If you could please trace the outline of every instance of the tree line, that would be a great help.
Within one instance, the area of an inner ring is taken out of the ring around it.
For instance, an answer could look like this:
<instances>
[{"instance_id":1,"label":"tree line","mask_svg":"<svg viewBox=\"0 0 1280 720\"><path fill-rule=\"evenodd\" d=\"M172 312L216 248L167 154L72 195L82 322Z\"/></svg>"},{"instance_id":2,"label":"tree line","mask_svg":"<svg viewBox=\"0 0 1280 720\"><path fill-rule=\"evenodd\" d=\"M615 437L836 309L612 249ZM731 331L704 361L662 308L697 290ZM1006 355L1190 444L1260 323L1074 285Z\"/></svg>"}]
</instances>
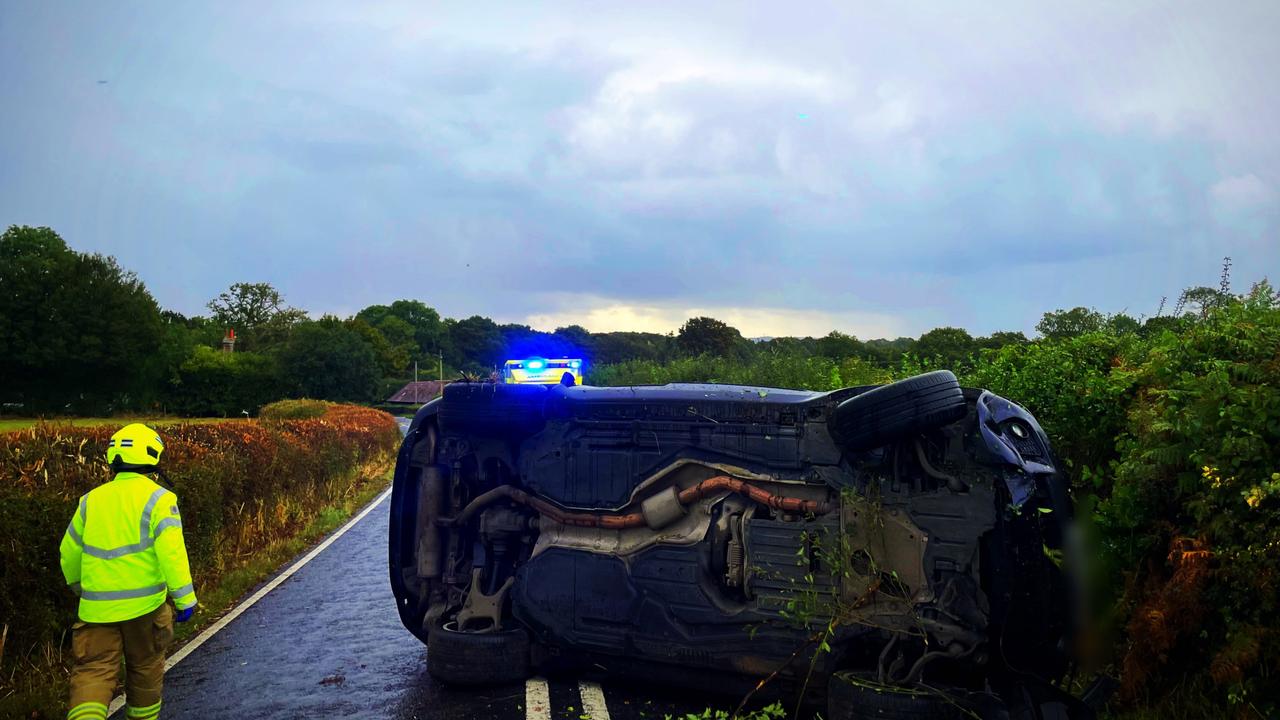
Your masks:
<instances>
[{"instance_id":1,"label":"tree line","mask_svg":"<svg viewBox=\"0 0 1280 720\"><path fill-rule=\"evenodd\" d=\"M270 284L237 282L207 304L208 313L189 317L161 307L137 276L106 255L77 252L49 227L11 226L0 237L0 363L0 412L85 414L145 409L197 415L237 415L282 397L303 396L333 400L368 401L384 398L421 368L425 377L489 374L507 358L535 355L581 357L597 367L632 361L660 362L703 356L745 360L763 356L792 355L850 358L881 367L898 366L905 356L927 357L949 366L966 364L982 350L1029 342L1021 332L999 332L980 338L954 326L934 329L917 338L861 339L835 330L824 337L746 339L739 330L711 317L692 317L674 333L620 332L593 333L576 324L545 332L520 324L500 324L487 317L446 318L420 300L406 299L366 307L351 317L311 319L304 309L293 307ZM1046 314L1037 328L1044 337L1063 337L1107 327L1145 333L1178 320L1170 315L1143 320L1077 308ZM1199 287L1178 306L1209 307L1217 291ZM234 353L220 352L222 340L229 328L238 335Z\"/></svg>"}]
</instances>

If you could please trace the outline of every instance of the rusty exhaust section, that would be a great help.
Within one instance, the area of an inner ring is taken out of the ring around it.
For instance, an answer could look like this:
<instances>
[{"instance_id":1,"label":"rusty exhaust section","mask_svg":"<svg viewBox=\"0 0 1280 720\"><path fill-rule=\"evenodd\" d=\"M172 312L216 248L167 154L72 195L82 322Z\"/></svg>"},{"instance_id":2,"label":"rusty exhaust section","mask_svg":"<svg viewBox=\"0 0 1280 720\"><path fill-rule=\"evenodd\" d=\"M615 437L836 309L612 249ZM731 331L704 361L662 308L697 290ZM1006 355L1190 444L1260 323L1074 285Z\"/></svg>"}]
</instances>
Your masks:
<instances>
[{"instance_id":1,"label":"rusty exhaust section","mask_svg":"<svg viewBox=\"0 0 1280 720\"><path fill-rule=\"evenodd\" d=\"M478 496L452 519L441 519L440 525L457 527L466 524L480 510L501 500L509 500L529 507L545 517L564 525L617 530L644 527L647 523L644 513L614 514L583 513L566 511L542 499L510 485L503 485ZM825 514L832 509L832 503L809 500L772 493L747 481L727 476L715 476L679 492L678 501L686 506L710 495L726 490L746 497L756 503L788 512L800 513Z\"/></svg>"},{"instance_id":2,"label":"rusty exhaust section","mask_svg":"<svg viewBox=\"0 0 1280 720\"><path fill-rule=\"evenodd\" d=\"M831 510L831 503L808 500L771 493L744 480L725 476L718 476L703 481L698 484L679 493L680 502L687 505L709 495L726 490L742 495L759 504L788 512L799 513L825 514Z\"/></svg>"}]
</instances>

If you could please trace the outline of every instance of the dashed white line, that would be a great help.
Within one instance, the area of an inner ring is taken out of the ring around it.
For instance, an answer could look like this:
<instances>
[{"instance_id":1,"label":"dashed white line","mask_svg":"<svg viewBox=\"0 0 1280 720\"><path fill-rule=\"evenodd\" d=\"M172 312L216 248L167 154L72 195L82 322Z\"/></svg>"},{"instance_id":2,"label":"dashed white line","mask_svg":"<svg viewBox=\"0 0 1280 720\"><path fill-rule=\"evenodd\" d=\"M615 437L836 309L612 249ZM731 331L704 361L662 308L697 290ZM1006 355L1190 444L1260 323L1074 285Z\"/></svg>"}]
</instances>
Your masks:
<instances>
[{"instance_id":1,"label":"dashed white line","mask_svg":"<svg viewBox=\"0 0 1280 720\"><path fill-rule=\"evenodd\" d=\"M527 720L550 720L551 716L550 705L549 688L546 679L535 677L526 681L525 707Z\"/></svg>"},{"instance_id":2,"label":"dashed white line","mask_svg":"<svg viewBox=\"0 0 1280 720\"><path fill-rule=\"evenodd\" d=\"M362 511L292 565L254 593L246 600L203 631L166 660L164 668L166 672L181 661L217 633L312 560L382 503L392 493L389 487ZM120 709L126 702L122 694L114 699L108 709L109 717Z\"/></svg>"},{"instance_id":3,"label":"dashed white line","mask_svg":"<svg viewBox=\"0 0 1280 720\"><path fill-rule=\"evenodd\" d=\"M592 720L610 720L606 700L602 688L598 683L584 681L579 683L579 691L584 715L588 716Z\"/></svg>"}]
</instances>

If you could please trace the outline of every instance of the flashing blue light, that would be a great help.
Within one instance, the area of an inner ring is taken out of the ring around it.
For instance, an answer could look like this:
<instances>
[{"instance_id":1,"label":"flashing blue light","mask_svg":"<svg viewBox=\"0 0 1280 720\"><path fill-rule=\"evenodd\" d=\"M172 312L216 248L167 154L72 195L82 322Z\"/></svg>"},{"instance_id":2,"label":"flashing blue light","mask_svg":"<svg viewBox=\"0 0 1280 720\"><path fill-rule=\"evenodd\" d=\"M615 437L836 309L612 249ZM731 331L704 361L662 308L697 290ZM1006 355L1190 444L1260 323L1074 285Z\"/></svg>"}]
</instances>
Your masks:
<instances>
[{"instance_id":1,"label":"flashing blue light","mask_svg":"<svg viewBox=\"0 0 1280 720\"><path fill-rule=\"evenodd\" d=\"M576 360L572 360L569 364L571 368L575 369L579 368L581 364L580 361Z\"/></svg>"},{"instance_id":2,"label":"flashing blue light","mask_svg":"<svg viewBox=\"0 0 1280 720\"><path fill-rule=\"evenodd\" d=\"M545 362L541 360L529 360L525 362L525 367L529 369L536 370L542 369L545 365Z\"/></svg>"}]
</instances>

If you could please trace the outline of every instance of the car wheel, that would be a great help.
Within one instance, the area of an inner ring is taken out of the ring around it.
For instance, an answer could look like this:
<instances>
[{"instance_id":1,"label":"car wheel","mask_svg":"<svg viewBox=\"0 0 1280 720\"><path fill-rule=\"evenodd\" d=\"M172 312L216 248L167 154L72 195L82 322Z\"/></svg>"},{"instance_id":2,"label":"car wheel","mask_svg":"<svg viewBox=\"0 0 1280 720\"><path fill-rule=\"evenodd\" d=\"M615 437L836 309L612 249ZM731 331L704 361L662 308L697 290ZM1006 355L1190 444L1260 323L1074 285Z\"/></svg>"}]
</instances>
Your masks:
<instances>
[{"instance_id":1,"label":"car wheel","mask_svg":"<svg viewBox=\"0 0 1280 720\"><path fill-rule=\"evenodd\" d=\"M828 720L961 720L972 716L956 700L936 691L883 685L875 681L870 673L843 671L832 676L828 691Z\"/></svg>"},{"instance_id":2,"label":"car wheel","mask_svg":"<svg viewBox=\"0 0 1280 720\"><path fill-rule=\"evenodd\" d=\"M455 623L451 622L431 630L428 637L427 670L432 677L443 683L453 685L484 685L520 682L527 678L529 670L529 635L522 629L488 632L460 632Z\"/></svg>"},{"instance_id":3,"label":"car wheel","mask_svg":"<svg viewBox=\"0 0 1280 720\"><path fill-rule=\"evenodd\" d=\"M859 452L883 446L901 437L951 423L964 417L967 412L967 404L955 375L949 371L941 370L919 375L870 390L844 401L837 406L830 421L830 429L835 440L847 451Z\"/></svg>"}]
</instances>

